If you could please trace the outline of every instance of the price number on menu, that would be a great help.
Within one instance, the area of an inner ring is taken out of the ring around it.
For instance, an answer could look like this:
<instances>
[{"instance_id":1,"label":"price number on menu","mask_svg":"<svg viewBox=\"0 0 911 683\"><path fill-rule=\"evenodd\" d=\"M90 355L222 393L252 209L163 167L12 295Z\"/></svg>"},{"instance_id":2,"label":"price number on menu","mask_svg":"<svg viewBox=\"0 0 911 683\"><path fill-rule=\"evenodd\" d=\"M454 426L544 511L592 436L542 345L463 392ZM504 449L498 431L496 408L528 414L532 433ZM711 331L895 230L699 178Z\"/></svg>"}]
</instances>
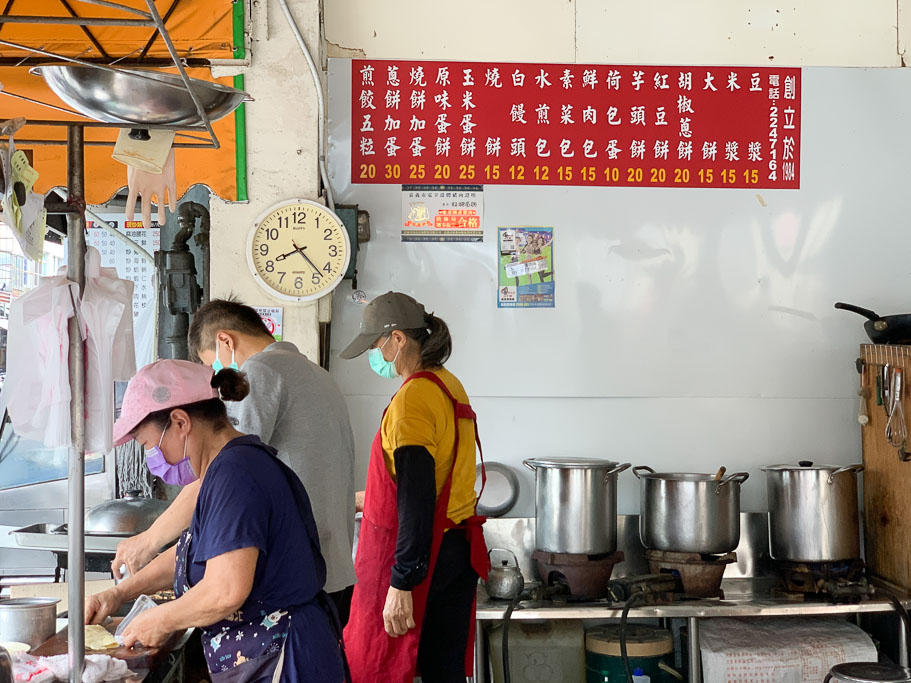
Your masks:
<instances>
[{"instance_id":1,"label":"price number on menu","mask_svg":"<svg viewBox=\"0 0 911 683\"><path fill-rule=\"evenodd\" d=\"M357 181L365 182L414 183L433 181L443 183L530 184L593 186L654 186L751 187L760 182L759 169L745 169L702 167L669 167L580 165L574 164L436 164L409 163L405 164L371 164L363 163L356 169Z\"/></svg>"}]
</instances>

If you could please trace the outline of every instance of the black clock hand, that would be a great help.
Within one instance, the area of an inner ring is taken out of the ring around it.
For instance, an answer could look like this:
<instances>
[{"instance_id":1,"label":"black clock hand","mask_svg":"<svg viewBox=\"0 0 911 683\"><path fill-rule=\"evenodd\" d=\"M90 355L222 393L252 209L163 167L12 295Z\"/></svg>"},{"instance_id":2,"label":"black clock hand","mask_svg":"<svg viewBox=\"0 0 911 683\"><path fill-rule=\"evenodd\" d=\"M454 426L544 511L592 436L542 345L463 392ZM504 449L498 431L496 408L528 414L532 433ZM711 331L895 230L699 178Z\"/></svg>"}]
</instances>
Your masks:
<instances>
[{"instance_id":1,"label":"black clock hand","mask_svg":"<svg viewBox=\"0 0 911 683\"><path fill-rule=\"evenodd\" d=\"M275 257L275 261L281 261L285 259L289 256L298 252L297 251L296 249L288 253L279 255L280 256Z\"/></svg>"},{"instance_id":2,"label":"black clock hand","mask_svg":"<svg viewBox=\"0 0 911 683\"><path fill-rule=\"evenodd\" d=\"M308 256L306 254L303 249L297 245L293 240L292 242L293 246L294 246L298 253L300 253L311 266L321 279L323 277L321 272Z\"/></svg>"}]
</instances>

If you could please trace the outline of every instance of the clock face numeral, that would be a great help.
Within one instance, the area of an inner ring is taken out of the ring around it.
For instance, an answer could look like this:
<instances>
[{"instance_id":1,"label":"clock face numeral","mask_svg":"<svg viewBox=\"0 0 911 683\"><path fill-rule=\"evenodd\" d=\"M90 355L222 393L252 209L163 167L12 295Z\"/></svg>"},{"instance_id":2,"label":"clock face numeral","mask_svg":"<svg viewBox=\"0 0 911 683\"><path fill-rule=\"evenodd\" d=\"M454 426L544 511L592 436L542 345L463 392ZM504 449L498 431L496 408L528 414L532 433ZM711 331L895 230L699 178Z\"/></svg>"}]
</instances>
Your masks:
<instances>
[{"instance_id":1,"label":"clock face numeral","mask_svg":"<svg viewBox=\"0 0 911 683\"><path fill-rule=\"evenodd\" d=\"M316 298L331 291L344 276L349 260L348 236L345 228L325 207L307 202L295 202L274 208L256 226L249 242L248 261L263 285L281 298L303 300Z\"/></svg>"}]
</instances>

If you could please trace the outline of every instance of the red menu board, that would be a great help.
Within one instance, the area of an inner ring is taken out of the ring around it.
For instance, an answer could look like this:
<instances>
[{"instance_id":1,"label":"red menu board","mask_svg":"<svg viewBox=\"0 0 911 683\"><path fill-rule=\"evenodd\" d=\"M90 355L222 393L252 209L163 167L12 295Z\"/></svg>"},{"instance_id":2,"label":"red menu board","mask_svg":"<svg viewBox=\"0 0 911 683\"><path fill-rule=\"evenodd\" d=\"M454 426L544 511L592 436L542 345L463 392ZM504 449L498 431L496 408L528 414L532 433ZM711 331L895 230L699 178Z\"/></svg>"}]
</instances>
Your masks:
<instances>
[{"instance_id":1,"label":"red menu board","mask_svg":"<svg viewBox=\"0 0 911 683\"><path fill-rule=\"evenodd\" d=\"M751 188L799 189L801 72L799 68L654 66L352 60L352 181L356 183L405 183Z\"/></svg>"}]
</instances>

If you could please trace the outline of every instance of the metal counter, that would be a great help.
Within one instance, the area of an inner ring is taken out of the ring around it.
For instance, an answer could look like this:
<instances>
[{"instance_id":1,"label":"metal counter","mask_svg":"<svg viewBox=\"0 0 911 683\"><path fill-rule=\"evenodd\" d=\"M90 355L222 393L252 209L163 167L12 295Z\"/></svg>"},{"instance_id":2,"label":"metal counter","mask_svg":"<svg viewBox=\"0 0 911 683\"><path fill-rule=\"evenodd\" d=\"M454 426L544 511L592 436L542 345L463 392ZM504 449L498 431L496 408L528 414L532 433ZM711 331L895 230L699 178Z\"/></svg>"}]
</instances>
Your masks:
<instances>
[{"instance_id":1,"label":"metal counter","mask_svg":"<svg viewBox=\"0 0 911 683\"><path fill-rule=\"evenodd\" d=\"M725 599L687 600L669 604L638 607L630 610L629 619L686 619L689 632L688 648L691 683L702 683L699 637L699 621L704 618L735 617L824 616L895 612L888 598L889 592L878 587L878 597L857 603L800 602L772 596L772 590L779 583L772 571L768 550L767 517L765 513L743 513L741 517L741 542L737 549L737 562L727 567L722 585ZM485 525L485 536L490 548L508 548L515 552L526 581L541 581L530 557L534 546L534 518L502 518L488 520ZM572 619L620 619L624 605L603 600L592 602L520 602L511 616L512 620ZM626 555L626 560L617 566L613 578L648 573L645 551L638 538L638 515L621 515L618 519L618 546ZM487 683L489 679L487 664L488 656L484 623L503 619L509 603L490 599L481 586L478 593L475 683ZM900 664L907 666L909 661L904 623L898 618ZM893 592L906 607L911 606L911 597Z\"/></svg>"},{"instance_id":2,"label":"metal counter","mask_svg":"<svg viewBox=\"0 0 911 683\"><path fill-rule=\"evenodd\" d=\"M880 597L853 604L836 604L821 602L796 602L764 595L762 590L751 592L748 579L723 583L726 600L690 600L669 604L638 607L630 610L629 619L686 619L689 633L688 650L691 683L702 683L699 626L700 619L718 617L826 616L871 613L894 613L894 608L887 598ZM511 620L572 619L621 619L623 604L603 602L579 603L565 603L522 601L511 615ZM489 658L484 622L503 620L507 606L505 602L490 600L480 588L477 608L476 669L475 683L489 683L487 664ZM907 636L903 621L898 619L899 664L908 666ZM907 608L911 603L908 596L901 596L901 600ZM761 589L765 586L752 586Z\"/></svg>"}]
</instances>

